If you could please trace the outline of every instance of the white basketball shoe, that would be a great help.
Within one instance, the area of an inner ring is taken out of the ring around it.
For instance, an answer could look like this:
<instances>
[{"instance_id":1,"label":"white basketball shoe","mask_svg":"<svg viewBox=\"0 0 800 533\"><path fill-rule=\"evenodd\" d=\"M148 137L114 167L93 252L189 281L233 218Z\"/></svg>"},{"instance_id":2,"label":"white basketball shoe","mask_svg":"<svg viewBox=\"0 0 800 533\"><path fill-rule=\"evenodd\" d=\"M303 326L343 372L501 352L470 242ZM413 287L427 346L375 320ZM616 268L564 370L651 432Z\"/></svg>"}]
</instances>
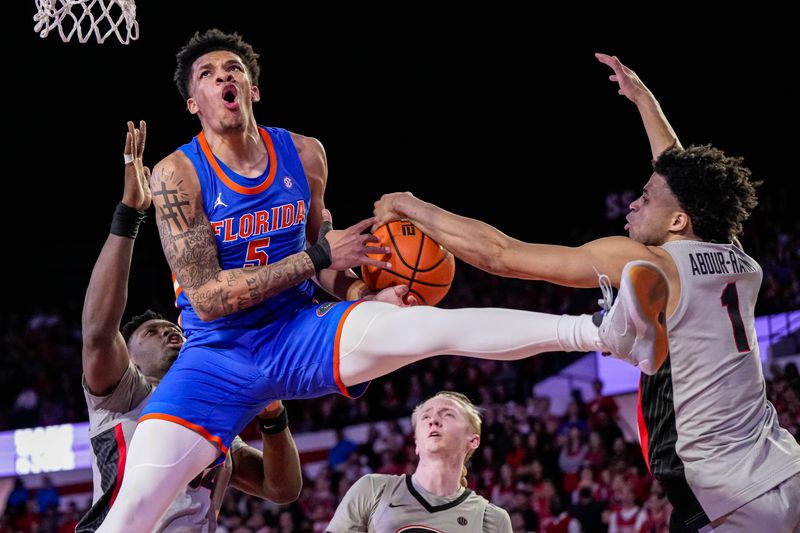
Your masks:
<instances>
[{"instance_id":1,"label":"white basketball shoe","mask_svg":"<svg viewBox=\"0 0 800 533\"><path fill-rule=\"evenodd\" d=\"M604 298L601 302L605 312L599 325L599 337L606 349L612 356L628 362L637 367L645 374L652 375L656 373L668 355L668 337L666 323L666 310L669 294L669 287L663 271L656 265L646 261L639 260L627 263L622 272L620 286L615 303L610 282L607 276L600 274L600 284Z\"/></svg>"}]
</instances>

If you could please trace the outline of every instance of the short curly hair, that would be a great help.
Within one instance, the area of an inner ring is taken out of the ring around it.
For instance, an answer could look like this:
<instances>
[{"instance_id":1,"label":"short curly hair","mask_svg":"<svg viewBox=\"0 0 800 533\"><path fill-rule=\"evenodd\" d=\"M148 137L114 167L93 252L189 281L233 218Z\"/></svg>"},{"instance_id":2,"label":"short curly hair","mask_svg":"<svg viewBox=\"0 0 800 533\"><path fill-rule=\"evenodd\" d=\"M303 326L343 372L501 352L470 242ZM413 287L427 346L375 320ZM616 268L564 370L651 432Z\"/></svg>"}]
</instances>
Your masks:
<instances>
[{"instance_id":1,"label":"short curly hair","mask_svg":"<svg viewBox=\"0 0 800 533\"><path fill-rule=\"evenodd\" d=\"M654 171L665 178L670 189L691 219L694 233L703 240L709 242L727 243L742 232L742 222L748 218L758 203L755 187L762 183L750 181L751 170L742 165L742 157L731 157L710 145L693 145L684 149L676 146L667 149L652 163Z\"/></svg>"},{"instance_id":2,"label":"short curly hair","mask_svg":"<svg viewBox=\"0 0 800 533\"><path fill-rule=\"evenodd\" d=\"M127 343L134 332L143 324L151 320L167 320L164 316L152 310L147 309L144 313L135 316L121 328L122 335L126 343Z\"/></svg>"},{"instance_id":3,"label":"short curly hair","mask_svg":"<svg viewBox=\"0 0 800 533\"><path fill-rule=\"evenodd\" d=\"M184 101L190 99L189 89L192 65L197 58L207 53L219 50L226 50L238 54L248 71L253 85L257 85L260 72L258 61L259 56L249 44L237 33L227 34L218 29L214 28L203 33L197 32L176 55L177 63L174 78L178 90Z\"/></svg>"}]
</instances>

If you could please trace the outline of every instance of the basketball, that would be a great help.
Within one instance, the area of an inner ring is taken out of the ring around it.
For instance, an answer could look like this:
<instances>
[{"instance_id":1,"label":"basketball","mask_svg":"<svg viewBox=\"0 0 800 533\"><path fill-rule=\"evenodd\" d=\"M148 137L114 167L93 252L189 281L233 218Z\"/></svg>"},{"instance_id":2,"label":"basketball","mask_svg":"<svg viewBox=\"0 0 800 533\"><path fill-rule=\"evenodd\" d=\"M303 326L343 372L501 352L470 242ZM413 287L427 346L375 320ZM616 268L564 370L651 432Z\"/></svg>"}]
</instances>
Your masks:
<instances>
[{"instance_id":1,"label":"basketball","mask_svg":"<svg viewBox=\"0 0 800 533\"><path fill-rule=\"evenodd\" d=\"M453 255L407 220L389 222L379 228L373 233L381 240L373 246L388 246L391 250L390 256L373 256L384 261L388 260L393 266L390 270L365 265L361 268L363 280L371 290L380 290L390 286L403 284L409 286L409 294L413 294L421 304L434 305L441 301L448 292L453 280L455 271L455 263Z\"/></svg>"}]
</instances>

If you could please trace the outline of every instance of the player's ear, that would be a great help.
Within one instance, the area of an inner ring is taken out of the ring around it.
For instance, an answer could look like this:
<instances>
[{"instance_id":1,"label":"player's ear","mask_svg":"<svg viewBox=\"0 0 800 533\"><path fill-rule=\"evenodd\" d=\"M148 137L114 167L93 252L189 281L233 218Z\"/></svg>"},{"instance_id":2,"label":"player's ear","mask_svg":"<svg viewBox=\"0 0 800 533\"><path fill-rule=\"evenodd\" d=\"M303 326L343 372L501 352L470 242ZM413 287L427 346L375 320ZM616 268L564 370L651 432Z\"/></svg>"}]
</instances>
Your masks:
<instances>
[{"instance_id":1,"label":"player's ear","mask_svg":"<svg viewBox=\"0 0 800 533\"><path fill-rule=\"evenodd\" d=\"M252 102L256 102L260 101L260 92L257 86L251 86L251 98Z\"/></svg>"},{"instance_id":2,"label":"player's ear","mask_svg":"<svg viewBox=\"0 0 800 533\"><path fill-rule=\"evenodd\" d=\"M187 107L188 111L192 114L196 114L198 110L198 107L196 102L194 98L191 98L187 99Z\"/></svg>"},{"instance_id":3,"label":"player's ear","mask_svg":"<svg viewBox=\"0 0 800 533\"><path fill-rule=\"evenodd\" d=\"M469 445L470 449L474 450L478 448L480 444L480 435L476 434L473 434L469 442Z\"/></svg>"},{"instance_id":4,"label":"player's ear","mask_svg":"<svg viewBox=\"0 0 800 533\"><path fill-rule=\"evenodd\" d=\"M670 225L670 230L678 233L686 231L687 229L691 229L690 224L690 219L687 213L681 211L677 211L672 214Z\"/></svg>"}]
</instances>

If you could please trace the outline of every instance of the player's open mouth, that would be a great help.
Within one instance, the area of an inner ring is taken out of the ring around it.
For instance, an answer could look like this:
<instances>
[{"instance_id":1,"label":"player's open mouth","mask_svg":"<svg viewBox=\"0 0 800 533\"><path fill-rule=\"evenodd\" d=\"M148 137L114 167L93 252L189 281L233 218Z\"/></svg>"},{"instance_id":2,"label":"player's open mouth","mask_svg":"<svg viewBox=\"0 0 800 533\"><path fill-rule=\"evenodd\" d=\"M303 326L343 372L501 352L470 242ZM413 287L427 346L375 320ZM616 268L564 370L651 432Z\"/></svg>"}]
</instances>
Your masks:
<instances>
[{"instance_id":1,"label":"player's open mouth","mask_svg":"<svg viewBox=\"0 0 800 533\"><path fill-rule=\"evenodd\" d=\"M223 89L222 97L224 101L225 106L229 109L234 110L238 109L239 105L237 100L238 92L236 86L232 84L226 85Z\"/></svg>"},{"instance_id":2,"label":"player's open mouth","mask_svg":"<svg viewBox=\"0 0 800 533\"><path fill-rule=\"evenodd\" d=\"M439 432L435 431L431 431L428 436L431 437L439 437L441 436Z\"/></svg>"},{"instance_id":3,"label":"player's open mouth","mask_svg":"<svg viewBox=\"0 0 800 533\"><path fill-rule=\"evenodd\" d=\"M167 343L168 345L179 346L183 344L184 340L182 336L176 333L171 333L167 338Z\"/></svg>"}]
</instances>

